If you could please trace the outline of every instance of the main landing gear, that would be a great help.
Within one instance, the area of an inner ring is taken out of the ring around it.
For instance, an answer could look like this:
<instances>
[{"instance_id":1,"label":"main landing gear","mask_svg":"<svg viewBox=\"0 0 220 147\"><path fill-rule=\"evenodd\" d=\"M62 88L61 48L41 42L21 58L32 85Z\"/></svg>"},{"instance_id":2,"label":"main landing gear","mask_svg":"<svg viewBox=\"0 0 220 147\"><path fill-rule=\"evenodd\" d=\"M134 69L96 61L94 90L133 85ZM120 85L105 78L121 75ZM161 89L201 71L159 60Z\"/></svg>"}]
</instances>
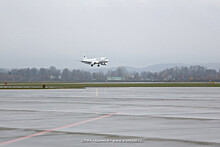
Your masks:
<instances>
[{"instance_id":1,"label":"main landing gear","mask_svg":"<svg viewBox=\"0 0 220 147\"><path fill-rule=\"evenodd\" d=\"M100 64L98 64L97 67L100 67ZM92 68L94 64L91 64L91 66Z\"/></svg>"}]
</instances>

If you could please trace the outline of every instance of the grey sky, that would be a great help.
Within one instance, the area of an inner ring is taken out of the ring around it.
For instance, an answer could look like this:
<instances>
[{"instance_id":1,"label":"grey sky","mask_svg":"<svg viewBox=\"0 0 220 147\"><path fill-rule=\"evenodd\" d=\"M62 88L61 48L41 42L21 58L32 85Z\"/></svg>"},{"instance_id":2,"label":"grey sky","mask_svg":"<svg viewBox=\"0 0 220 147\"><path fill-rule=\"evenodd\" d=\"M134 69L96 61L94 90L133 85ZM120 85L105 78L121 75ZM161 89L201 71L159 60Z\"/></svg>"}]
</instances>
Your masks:
<instances>
[{"instance_id":1,"label":"grey sky","mask_svg":"<svg viewBox=\"0 0 220 147\"><path fill-rule=\"evenodd\" d=\"M220 0L0 0L0 67L46 67L53 65L59 68L77 68L89 66L78 62L82 57L84 51L88 57L105 56L109 57L110 61L109 66L118 66L122 65L143 67L148 65L164 63L195 63L220 62Z\"/></svg>"}]
</instances>

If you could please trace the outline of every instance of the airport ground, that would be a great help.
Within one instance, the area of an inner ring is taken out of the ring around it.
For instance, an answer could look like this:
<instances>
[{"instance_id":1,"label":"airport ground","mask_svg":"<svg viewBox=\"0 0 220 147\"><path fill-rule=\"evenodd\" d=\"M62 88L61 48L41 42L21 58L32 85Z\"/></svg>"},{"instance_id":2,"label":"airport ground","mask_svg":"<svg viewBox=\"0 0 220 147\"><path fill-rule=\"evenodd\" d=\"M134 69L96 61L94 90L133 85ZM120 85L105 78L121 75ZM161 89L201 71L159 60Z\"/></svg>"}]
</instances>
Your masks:
<instances>
[{"instance_id":1,"label":"airport ground","mask_svg":"<svg viewBox=\"0 0 220 147\"><path fill-rule=\"evenodd\" d=\"M77 82L79 83L75 82L0 82L0 89L72 89L77 88L96 87L220 87L220 82L214 82L216 83L210 82Z\"/></svg>"},{"instance_id":2,"label":"airport ground","mask_svg":"<svg viewBox=\"0 0 220 147\"><path fill-rule=\"evenodd\" d=\"M92 87L87 88L71 89L22 89L0 90L0 146L7 147L58 147L63 146L76 147L99 147L103 146L110 147L114 146L125 147L132 147L136 146L145 147L214 147L220 146L220 98L220 87L116 87L100 87L96 88Z\"/></svg>"}]
</instances>

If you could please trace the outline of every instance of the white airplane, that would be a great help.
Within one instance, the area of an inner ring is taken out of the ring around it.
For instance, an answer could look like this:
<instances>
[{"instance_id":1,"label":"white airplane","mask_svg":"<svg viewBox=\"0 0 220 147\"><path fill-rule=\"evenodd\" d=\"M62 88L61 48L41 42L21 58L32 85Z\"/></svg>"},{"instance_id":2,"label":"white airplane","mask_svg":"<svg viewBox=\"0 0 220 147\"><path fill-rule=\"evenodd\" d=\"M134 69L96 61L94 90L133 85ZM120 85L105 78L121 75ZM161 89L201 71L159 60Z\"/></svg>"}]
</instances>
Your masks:
<instances>
[{"instance_id":1,"label":"white airplane","mask_svg":"<svg viewBox=\"0 0 220 147\"><path fill-rule=\"evenodd\" d=\"M83 60L81 62L86 64L90 64L92 66L96 64L97 64L98 68L100 65L106 65L107 61L108 63L109 61L107 57L101 57L95 58L87 59L85 55L84 54Z\"/></svg>"}]
</instances>

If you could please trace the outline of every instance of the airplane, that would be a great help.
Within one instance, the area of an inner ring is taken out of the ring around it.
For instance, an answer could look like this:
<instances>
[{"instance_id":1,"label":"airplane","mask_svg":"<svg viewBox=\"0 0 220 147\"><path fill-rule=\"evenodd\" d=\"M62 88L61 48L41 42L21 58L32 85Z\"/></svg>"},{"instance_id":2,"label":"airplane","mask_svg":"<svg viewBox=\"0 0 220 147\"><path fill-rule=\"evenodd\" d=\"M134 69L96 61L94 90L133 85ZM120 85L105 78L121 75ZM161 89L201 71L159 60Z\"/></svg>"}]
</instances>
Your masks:
<instances>
[{"instance_id":1,"label":"airplane","mask_svg":"<svg viewBox=\"0 0 220 147\"><path fill-rule=\"evenodd\" d=\"M89 64L93 67L96 63L98 67L101 65L106 65L107 62L109 62L108 58L106 57L90 58L89 60L84 54L83 59L81 62L87 64Z\"/></svg>"}]
</instances>

